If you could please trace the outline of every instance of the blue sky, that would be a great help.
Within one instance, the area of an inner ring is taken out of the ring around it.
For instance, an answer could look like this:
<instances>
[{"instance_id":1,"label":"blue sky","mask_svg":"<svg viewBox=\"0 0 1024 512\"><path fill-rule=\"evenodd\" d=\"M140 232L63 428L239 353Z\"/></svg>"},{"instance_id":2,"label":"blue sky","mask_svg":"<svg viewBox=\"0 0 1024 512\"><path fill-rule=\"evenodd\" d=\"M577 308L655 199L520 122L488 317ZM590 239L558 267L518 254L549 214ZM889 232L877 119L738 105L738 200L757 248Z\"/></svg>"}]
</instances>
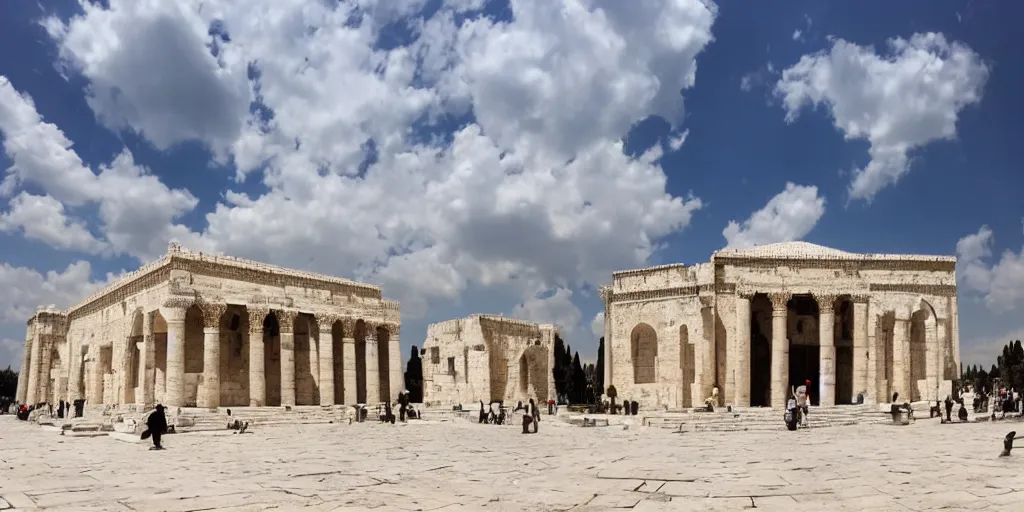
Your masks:
<instances>
[{"instance_id":1,"label":"blue sky","mask_svg":"<svg viewBox=\"0 0 1024 512\"><path fill-rule=\"evenodd\" d=\"M280 1L79 2L0 2L0 167L7 169L0 199L0 366L19 366L25 321L39 303L67 307L118 274L159 256L171 238L191 247L378 283L403 305L402 351L422 342L427 324L478 312L501 313L562 324L568 342L586 359L595 356L601 304L595 290L616 270L670 262L698 263L720 248L800 239L854 252L958 254L963 360L990 364L1003 342L1024 337L1024 278L1020 150L1024 126L1024 68L1015 52L1014 21L1024 13L1019 2L753 2L546 0Z\"/></svg>"}]
</instances>

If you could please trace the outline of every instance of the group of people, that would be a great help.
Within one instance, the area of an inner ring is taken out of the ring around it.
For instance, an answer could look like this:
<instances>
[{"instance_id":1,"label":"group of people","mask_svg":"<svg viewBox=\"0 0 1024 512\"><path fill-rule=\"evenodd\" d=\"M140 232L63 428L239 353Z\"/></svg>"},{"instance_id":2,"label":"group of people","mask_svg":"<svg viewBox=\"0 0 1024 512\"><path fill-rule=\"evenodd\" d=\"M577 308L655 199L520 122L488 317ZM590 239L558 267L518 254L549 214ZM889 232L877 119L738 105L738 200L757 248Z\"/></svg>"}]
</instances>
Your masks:
<instances>
[{"instance_id":1,"label":"group of people","mask_svg":"<svg viewBox=\"0 0 1024 512\"><path fill-rule=\"evenodd\" d=\"M534 399L531 397L525 405L522 401L517 402L516 407L510 412L513 414L522 411L522 434L537 433L540 420L540 413L538 408ZM479 424L493 424L500 425L505 424L508 418L508 414L503 402L495 402L486 407L481 399L478 421ZM553 407L549 407L549 414L553 413Z\"/></svg>"},{"instance_id":2,"label":"group of people","mask_svg":"<svg viewBox=\"0 0 1024 512\"><path fill-rule=\"evenodd\" d=\"M378 407L378 418L381 423L389 423L393 424L397 421L394 412L394 404L398 406L399 412L398 421L405 422L409 419L417 419L419 415L418 411L410 404L409 393L407 389L399 393L398 399L396 404L389 401Z\"/></svg>"}]
</instances>

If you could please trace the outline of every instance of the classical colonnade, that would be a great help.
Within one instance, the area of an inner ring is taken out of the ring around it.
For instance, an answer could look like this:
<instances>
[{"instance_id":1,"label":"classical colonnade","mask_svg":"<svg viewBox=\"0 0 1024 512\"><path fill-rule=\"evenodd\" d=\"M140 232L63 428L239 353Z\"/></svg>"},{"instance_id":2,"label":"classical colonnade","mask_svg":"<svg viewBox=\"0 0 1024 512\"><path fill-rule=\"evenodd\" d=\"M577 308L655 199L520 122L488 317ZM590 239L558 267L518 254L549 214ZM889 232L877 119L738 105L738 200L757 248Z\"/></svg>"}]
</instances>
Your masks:
<instances>
[{"instance_id":1,"label":"classical colonnade","mask_svg":"<svg viewBox=\"0 0 1024 512\"><path fill-rule=\"evenodd\" d=\"M720 401L734 405L784 407L793 386L810 379L814 385L810 391L816 403L825 406L853 402L861 392L867 402L888 401L890 393L899 392L902 400L936 399L942 378L951 379L948 358L943 355L948 319L938 319L931 305L922 299L897 307L889 306L869 295L794 293L738 291L735 297L735 314L733 318L718 316L719 328L712 327L716 317L713 296L700 296L706 342L690 346L687 325L680 326L680 363L685 394L692 383L697 389L695 396L707 396L712 386L721 388ZM631 333L634 384L654 383L658 351L655 331L646 323L635 325ZM731 336L726 336L724 325L735 321ZM805 357L816 352L816 361L807 362ZM840 393L836 383L841 379L843 388ZM843 358L837 358L837 350L843 351Z\"/></svg>"},{"instance_id":2,"label":"classical colonnade","mask_svg":"<svg viewBox=\"0 0 1024 512\"><path fill-rule=\"evenodd\" d=\"M310 313L290 309L171 300L149 313L139 309L130 316L132 323L124 340L102 340L109 332L89 332L70 322L67 336L71 344L69 364L52 373L66 374L66 394L60 388L55 396L71 399L85 398L89 404L131 404L212 407L229 406L305 405L355 404L388 400L401 390L400 325L392 322L377 322L329 313ZM39 402L51 400L42 383L50 378L53 360L42 356L44 336L34 336L27 347L23 368L29 369L20 401ZM118 359L114 362L114 344L122 344Z\"/></svg>"}]
</instances>

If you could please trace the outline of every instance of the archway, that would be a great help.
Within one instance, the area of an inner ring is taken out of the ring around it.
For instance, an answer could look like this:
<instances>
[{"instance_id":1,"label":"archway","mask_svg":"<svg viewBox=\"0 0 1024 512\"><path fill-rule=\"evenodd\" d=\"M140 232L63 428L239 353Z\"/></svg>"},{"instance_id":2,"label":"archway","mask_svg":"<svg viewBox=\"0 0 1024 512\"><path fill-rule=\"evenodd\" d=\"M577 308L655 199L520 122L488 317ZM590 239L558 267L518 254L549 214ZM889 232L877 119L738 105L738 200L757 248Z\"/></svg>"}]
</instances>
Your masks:
<instances>
[{"instance_id":1,"label":"archway","mask_svg":"<svg viewBox=\"0 0 1024 512\"><path fill-rule=\"evenodd\" d=\"M185 374L184 391L184 405L189 406L195 406L197 402L199 384L202 380L204 369L204 319L202 309L197 305L193 305L186 310L184 323L184 347L185 355L184 370Z\"/></svg>"},{"instance_id":2,"label":"archway","mask_svg":"<svg viewBox=\"0 0 1024 512\"><path fill-rule=\"evenodd\" d=\"M334 404L345 404L344 368L345 364L344 353L344 326L342 320L336 320L332 326L333 369L333 376L335 393Z\"/></svg>"},{"instance_id":3,"label":"archway","mask_svg":"<svg viewBox=\"0 0 1024 512\"><path fill-rule=\"evenodd\" d=\"M154 398L157 403L163 403L166 399L167 355L167 323L158 310L152 313L154 351L155 355L154 364L154 381L153 385L154 393Z\"/></svg>"},{"instance_id":4,"label":"archway","mask_svg":"<svg viewBox=\"0 0 1024 512\"><path fill-rule=\"evenodd\" d=\"M247 310L244 306L229 305L220 321L220 403L221 407L238 406L248 406L250 402L249 375L249 322Z\"/></svg>"},{"instance_id":5,"label":"archway","mask_svg":"<svg viewBox=\"0 0 1024 512\"><path fill-rule=\"evenodd\" d=\"M294 320L294 367L296 398L296 405L319 405L319 362L318 358L319 354L316 344L317 335L315 318L311 315L304 313L296 316Z\"/></svg>"},{"instance_id":6,"label":"archway","mask_svg":"<svg viewBox=\"0 0 1024 512\"><path fill-rule=\"evenodd\" d=\"M927 377L927 370L926 357L929 333L929 324L933 320L927 305L916 311L911 315L910 324L910 351L908 355L909 381L909 400L914 401L921 400L928 395L926 387ZM930 335L934 336L934 329Z\"/></svg>"},{"instance_id":7,"label":"archway","mask_svg":"<svg viewBox=\"0 0 1024 512\"><path fill-rule=\"evenodd\" d=\"M876 365L878 388L882 395L881 399L885 402L890 401L897 387L894 381L894 343L895 313L890 311L878 317L876 328L876 348L878 355Z\"/></svg>"},{"instance_id":8,"label":"archway","mask_svg":"<svg viewBox=\"0 0 1024 512\"><path fill-rule=\"evenodd\" d=\"M145 356L143 349L144 334L143 331L143 313L141 309L137 309L133 316L132 327L128 338L124 357L125 357L128 370L124 387L123 403L128 404L136 403L136 398L141 398L140 365Z\"/></svg>"},{"instance_id":9,"label":"archway","mask_svg":"<svg viewBox=\"0 0 1024 512\"><path fill-rule=\"evenodd\" d=\"M769 407L771 403L771 325L772 303L766 294L759 293L752 298L750 304L751 311L750 318L750 387L750 407Z\"/></svg>"},{"instance_id":10,"label":"archway","mask_svg":"<svg viewBox=\"0 0 1024 512\"><path fill-rule=\"evenodd\" d=\"M695 357L694 346L689 341L689 336L687 324L682 324L679 329L679 337L680 365L682 380L682 387L680 395L680 405L684 408L692 407L693 401L693 386L695 382Z\"/></svg>"},{"instance_id":11,"label":"archway","mask_svg":"<svg viewBox=\"0 0 1024 512\"><path fill-rule=\"evenodd\" d=\"M281 406L281 361L280 328L275 312L270 312L265 317L263 321L264 365L266 406Z\"/></svg>"},{"instance_id":12,"label":"archway","mask_svg":"<svg viewBox=\"0 0 1024 512\"><path fill-rule=\"evenodd\" d=\"M816 299L810 295L802 294L793 296L788 303L787 326L787 335L790 341L790 354L788 384L785 396L789 396L788 388L804 384L808 379L811 383L808 391L811 405L820 405L820 357L819 310Z\"/></svg>"},{"instance_id":13,"label":"archway","mask_svg":"<svg viewBox=\"0 0 1024 512\"><path fill-rule=\"evenodd\" d=\"M854 306L849 296L841 296L834 304L834 324L833 337L835 349L835 405L848 405L854 403L854 374L853 369L854 361L853 338Z\"/></svg>"},{"instance_id":14,"label":"archway","mask_svg":"<svg viewBox=\"0 0 1024 512\"><path fill-rule=\"evenodd\" d=\"M378 326L376 330L376 335L378 343L378 351L377 355L378 359L379 393L379 397L380 401L390 401L392 393L390 387L390 360L389 356L390 348L390 334L388 329L384 326Z\"/></svg>"},{"instance_id":15,"label":"archway","mask_svg":"<svg viewBox=\"0 0 1024 512\"><path fill-rule=\"evenodd\" d=\"M356 397L357 403L366 403L367 398L366 379L366 326L364 320L358 319L355 325L355 354L356 384Z\"/></svg>"},{"instance_id":16,"label":"archway","mask_svg":"<svg viewBox=\"0 0 1024 512\"><path fill-rule=\"evenodd\" d=\"M656 378L656 364L658 349L657 334L651 326L645 323L640 323L633 328L631 335L631 354L633 362L634 384L643 384L654 383Z\"/></svg>"}]
</instances>

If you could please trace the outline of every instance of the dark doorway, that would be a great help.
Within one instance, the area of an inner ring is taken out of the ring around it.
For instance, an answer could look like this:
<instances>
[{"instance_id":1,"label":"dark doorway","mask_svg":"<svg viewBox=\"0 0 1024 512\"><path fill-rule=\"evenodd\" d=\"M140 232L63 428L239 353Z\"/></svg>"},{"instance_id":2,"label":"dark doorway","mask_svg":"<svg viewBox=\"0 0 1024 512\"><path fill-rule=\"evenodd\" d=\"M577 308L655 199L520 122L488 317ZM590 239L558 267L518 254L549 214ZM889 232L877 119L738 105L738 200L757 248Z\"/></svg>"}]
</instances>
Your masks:
<instances>
[{"instance_id":1,"label":"dark doorway","mask_svg":"<svg viewBox=\"0 0 1024 512\"><path fill-rule=\"evenodd\" d=\"M750 330L751 335L750 348L750 387L749 394L751 407L767 407L771 405L771 318L772 304L765 294L756 294L751 301Z\"/></svg>"},{"instance_id":2,"label":"dark doorway","mask_svg":"<svg viewBox=\"0 0 1024 512\"><path fill-rule=\"evenodd\" d=\"M820 402L819 390L820 386L820 347L816 345L790 345L790 364L789 381L792 386L797 386L808 380L812 381L808 393L811 398L811 405L817 406ZM787 389L787 400L790 394Z\"/></svg>"}]
</instances>

